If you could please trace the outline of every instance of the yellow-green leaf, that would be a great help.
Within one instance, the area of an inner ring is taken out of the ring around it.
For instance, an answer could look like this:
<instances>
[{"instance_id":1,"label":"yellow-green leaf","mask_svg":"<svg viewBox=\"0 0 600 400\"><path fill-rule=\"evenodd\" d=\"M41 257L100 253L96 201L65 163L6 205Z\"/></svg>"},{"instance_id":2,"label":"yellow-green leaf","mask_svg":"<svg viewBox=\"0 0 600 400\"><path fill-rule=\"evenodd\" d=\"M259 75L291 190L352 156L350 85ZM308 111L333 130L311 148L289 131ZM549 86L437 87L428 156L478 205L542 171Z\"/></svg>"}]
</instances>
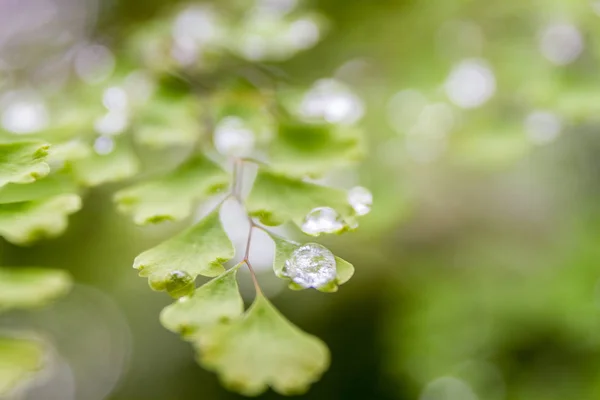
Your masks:
<instances>
[{"instance_id":1,"label":"yellow-green leaf","mask_svg":"<svg viewBox=\"0 0 600 400\"><path fill-rule=\"evenodd\" d=\"M225 272L222 263L234 257L234 247L221 225L218 208L195 225L170 239L139 255L134 262L134 268L138 270L140 276L149 278L149 284L155 290L168 292L175 297L180 297L194 290L194 280L199 275L213 277Z\"/></svg>"},{"instance_id":2,"label":"yellow-green leaf","mask_svg":"<svg viewBox=\"0 0 600 400\"><path fill-rule=\"evenodd\" d=\"M330 207L338 213L343 223L340 231L348 230L356 224L354 211L347 200L347 193L343 190L319 185L280 175L264 170L259 170L253 188L247 201L247 209L251 216L256 217L264 224L270 226L279 225L291 220L297 225L301 227L306 216L313 210L320 207Z\"/></svg>"},{"instance_id":3,"label":"yellow-green leaf","mask_svg":"<svg viewBox=\"0 0 600 400\"><path fill-rule=\"evenodd\" d=\"M277 392L285 395L300 394L306 392L311 384L319 379L328 366L330 357L328 347L319 339L302 331L283 317L263 295L259 294L242 318L223 328L214 338L199 349L199 360L205 367L215 371L226 386L233 390L249 396L259 395L270 387Z\"/></svg>"},{"instance_id":4,"label":"yellow-green leaf","mask_svg":"<svg viewBox=\"0 0 600 400\"><path fill-rule=\"evenodd\" d=\"M72 282L68 273L64 271L60 270L31 267L0 267L0 310L19 308L27 308L38 307L66 294L70 290Z\"/></svg>"},{"instance_id":5,"label":"yellow-green leaf","mask_svg":"<svg viewBox=\"0 0 600 400\"><path fill-rule=\"evenodd\" d=\"M277 135L270 148L270 164L272 169L277 172L294 177L302 177L306 176L317 177L336 168L346 167L355 163L363 157L364 151L360 135L354 128L340 127L330 124L314 124L295 122L284 122L279 125Z\"/></svg>"},{"instance_id":6,"label":"yellow-green leaf","mask_svg":"<svg viewBox=\"0 0 600 400\"><path fill-rule=\"evenodd\" d=\"M130 144L122 140L115 142L114 148L109 154L100 154L94 153L87 157L79 160L73 160L72 165L73 173L78 182L87 186L94 186L109 182L122 180L130 177L136 174L139 169L139 162Z\"/></svg>"},{"instance_id":7,"label":"yellow-green leaf","mask_svg":"<svg viewBox=\"0 0 600 400\"><path fill-rule=\"evenodd\" d=\"M213 194L227 185L229 181L229 175L218 166L205 157L198 155L187 161L172 172L154 180L142 183L118 192L115 196L115 200L121 212L133 215L134 221L138 224L144 224L160 222L166 220L180 220L190 215L192 207L195 202Z\"/></svg>"},{"instance_id":8,"label":"yellow-green leaf","mask_svg":"<svg viewBox=\"0 0 600 400\"><path fill-rule=\"evenodd\" d=\"M45 161L48 154L49 145L40 141L23 141L19 142L0 143L0 188L8 183L29 183L45 176L50 172L49 166Z\"/></svg>"},{"instance_id":9,"label":"yellow-green leaf","mask_svg":"<svg viewBox=\"0 0 600 400\"><path fill-rule=\"evenodd\" d=\"M196 289L194 293L188 297L182 297L176 302L166 307L161 313L160 318L161 322L166 328L187 338L199 338L210 332L211 328L238 318L244 312L244 305L239 290L236 277L240 264Z\"/></svg>"},{"instance_id":10,"label":"yellow-green leaf","mask_svg":"<svg viewBox=\"0 0 600 400\"><path fill-rule=\"evenodd\" d=\"M53 237L59 235L66 229L68 221L68 215L78 211L81 207L81 198L75 194L62 194L55 196L37 200L0 204L0 236L13 243L18 244L29 244L40 239Z\"/></svg>"},{"instance_id":11,"label":"yellow-green leaf","mask_svg":"<svg viewBox=\"0 0 600 400\"><path fill-rule=\"evenodd\" d=\"M14 338L0 337L0 396L7 395L19 385L19 383L30 377L41 369L43 365L44 348L39 342L28 340Z\"/></svg>"}]
</instances>

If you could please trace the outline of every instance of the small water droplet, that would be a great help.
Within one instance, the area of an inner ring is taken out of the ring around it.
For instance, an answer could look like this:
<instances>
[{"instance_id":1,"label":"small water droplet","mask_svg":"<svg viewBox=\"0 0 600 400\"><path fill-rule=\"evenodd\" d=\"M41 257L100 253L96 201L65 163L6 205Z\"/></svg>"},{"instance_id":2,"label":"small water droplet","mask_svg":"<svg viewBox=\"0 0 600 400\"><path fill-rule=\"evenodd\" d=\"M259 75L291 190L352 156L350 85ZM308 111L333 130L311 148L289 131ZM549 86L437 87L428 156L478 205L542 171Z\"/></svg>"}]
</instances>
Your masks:
<instances>
[{"instance_id":1,"label":"small water droplet","mask_svg":"<svg viewBox=\"0 0 600 400\"><path fill-rule=\"evenodd\" d=\"M337 211L329 207L319 207L314 209L306 216L301 229L303 232L309 235L317 236L322 233L334 233L343 229L344 225Z\"/></svg>"},{"instance_id":2,"label":"small water droplet","mask_svg":"<svg viewBox=\"0 0 600 400\"><path fill-rule=\"evenodd\" d=\"M323 286L332 281L336 278L336 263L334 255L326 248L320 244L312 243L308 243L296 249L285 263L284 273L297 284L307 288L318 288Z\"/></svg>"},{"instance_id":3,"label":"small water droplet","mask_svg":"<svg viewBox=\"0 0 600 400\"><path fill-rule=\"evenodd\" d=\"M218 152L224 155L239 157L249 156L254 148L255 138L253 131L247 128L243 120L237 117L230 116L222 119L215 128L214 137L214 145Z\"/></svg>"},{"instance_id":4,"label":"small water droplet","mask_svg":"<svg viewBox=\"0 0 600 400\"><path fill-rule=\"evenodd\" d=\"M111 137L105 136L100 136L95 140L94 145L94 149L97 154L102 155L106 155L111 153L114 149L115 145L114 141Z\"/></svg>"},{"instance_id":5,"label":"small water droplet","mask_svg":"<svg viewBox=\"0 0 600 400\"><path fill-rule=\"evenodd\" d=\"M371 210L373 199L372 193L368 189L358 186L351 189L348 193L348 201L358 215L362 216L368 214Z\"/></svg>"},{"instance_id":6,"label":"small water droplet","mask_svg":"<svg viewBox=\"0 0 600 400\"><path fill-rule=\"evenodd\" d=\"M165 287L166 291L174 298L184 298L189 295L192 294L195 289L194 280L191 275L184 271L176 270L171 272L168 276Z\"/></svg>"}]
</instances>

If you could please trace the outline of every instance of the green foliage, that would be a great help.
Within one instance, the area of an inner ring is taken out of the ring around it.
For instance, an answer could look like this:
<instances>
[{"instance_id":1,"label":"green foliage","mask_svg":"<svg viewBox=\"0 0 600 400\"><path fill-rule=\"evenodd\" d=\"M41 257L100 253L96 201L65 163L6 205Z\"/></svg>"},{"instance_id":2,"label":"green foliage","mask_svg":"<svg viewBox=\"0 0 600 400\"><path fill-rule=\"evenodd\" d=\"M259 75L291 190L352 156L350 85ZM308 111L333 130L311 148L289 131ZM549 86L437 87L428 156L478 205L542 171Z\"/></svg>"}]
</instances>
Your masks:
<instances>
[{"instance_id":1,"label":"green foliage","mask_svg":"<svg viewBox=\"0 0 600 400\"><path fill-rule=\"evenodd\" d=\"M132 148L131 144L124 140L116 141L115 149L107 154L100 154L94 153L87 157L72 162L73 174L78 182L86 186L96 186L108 182L121 180L135 175L140 170L139 162Z\"/></svg>"},{"instance_id":2,"label":"green foliage","mask_svg":"<svg viewBox=\"0 0 600 400\"><path fill-rule=\"evenodd\" d=\"M43 142L37 141L23 141L19 142L0 143L0 187L12 182L17 183L30 183L47 175L50 171L49 165L45 161L48 154L49 145Z\"/></svg>"},{"instance_id":3,"label":"green foliage","mask_svg":"<svg viewBox=\"0 0 600 400\"><path fill-rule=\"evenodd\" d=\"M284 318L262 294L257 294L255 301L242 318L218 331L218 338L200 347L200 362L209 369L216 371L226 386L245 395L254 396L261 394L269 386L279 393L287 395L300 394L306 391L311 383L317 380L329 365L329 351L322 341L301 331Z\"/></svg>"},{"instance_id":4,"label":"green foliage","mask_svg":"<svg viewBox=\"0 0 600 400\"><path fill-rule=\"evenodd\" d=\"M47 269L28 267L0 267L0 311L16 308L27 308L38 307L66 294L71 289L71 278L65 271L59 270Z\"/></svg>"},{"instance_id":5,"label":"green foliage","mask_svg":"<svg viewBox=\"0 0 600 400\"><path fill-rule=\"evenodd\" d=\"M47 238L56 236L62 233L67 227L67 216L81 209L81 199L78 195L72 194L62 194L55 196L37 200L0 204L0 235L9 241L18 244L30 244L42 238Z\"/></svg>"},{"instance_id":6,"label":"green foliage","mask_svg":"<svg viewBox=\"0 0 600 400\"><path fill-rule=\"evenodd\" d=\"M4 337L0 337L0 396L7 395L22 381L30 377L42 368L43 364L44 348L39 342L28 340Z\"/></svg>"},{"instance_id":7,"label":"green foliage","mask_svg":"<svg viewBox=\"0 0 600 400\"><path fill-rule=\"evenodd\" d=\"M310 121L298 115L297 105L282 104L278 91L286 92L275 69L261 62L285 59L314 45L321 35L323 22L318 16L293 9L266 17L256 9L241 4L223 14L216 7L192 6L181 11L216 23L208 37L186 37L195 48L191 58L182 57L177 30L190 28L168 12L163 19L145 26L124 41L128 61L117 67L118 73L101 84L86 86L73 92L64 110L54 111L45 132L36 132L32 141L10 141L0 144L0 236L22 246L43 238L56 236L66 229L68 216L81 208L81 193L88 187L134 178L144 167L145 154L160 151L167 157L174 153L183 158L177 167L119 190L113 197L118 210L140 226L188 219L199 203L219 194L235 199L246 209L251 228L244 256L236 266L226 271L223 264L235 257L234 247L220 221L220 205L192 226L137 256L133 266L155 291L165 291L177 300L161 312L160 320L166 328L181 335L199 351L198 362L217 373L228 388L247 395L258 395L270 387L282 394L303 393L329 366L329 351L322 341L305 333L284 318L264 296L249 257L253 229L292 222L301 227L310 213L327 206L339 214L340 225L335 234L357 228L357 218L346 191L305 181L354 164L365 154L361 131L352 126ZM39 270L0 271L0 301L5 308L38 305L63 293L69 285L66 277ZM334 292L355 272L351 264L335 256L336 275L328 264L331 281L317 287L323 292ZM277 276L300 244L269 233L277 245L274 269ZM249 268L257 295L246 311L236 278L243 264ZM248 200L244 200L245 168L248 163L261 164ZM196 288L197 275L214 278ZM143 91L134 85L135 80L145 80ZM289 284L291 289L305 289L294 282Z\"/></svg>"},{"instance_id":8,"label":"green foliage","mask_svg":"<svg viewBox=\"0 0 600 400\"><path fill-rule=\"evenodd\" d=\"M213 279L199 288L192 295L183 298L164 309L160 317L161 323L168 329L181 335L188 340L200 340L210 334L213 329L218 325L226 323L235 319L242 315L244 307L239 291L236 279L237 272L242 263L230 269L218 277Z\"/></svg>"},{"instance_id":9,"label":"green foliage","mask_svg":"<svg viewBox=\"0 0 600 400\"><path fill-rule=\"evenodd\" d=\"M293 177L318 177L336 168L348 167L362 158L364 149L361 140L360 132L353 128L341 127L331 124L319 124L301 123L297 121L284 121L279 124L276 137L269 149L271 168L276 172Z\"/></svg>"},{"instance_id":10,"label":"green foliage","mask_svg":"<svg viewBox=\"0 0 600 400\"><path fill-rule=\"evenodd\" d=\"M348 230L356 225L354 211L347 201L347 193L343 190L327 187L280 175L261 168L258 173L251 193L247 201L247 207L250 215L259 219L261 223L270 226L280 225L291 220L297 225L302 226L304 219L311 210L320 207L329 207L337 211L343 220L344 224L340 231Z\"/></svg>"},{"instance_id":11,"label":"green foliage","mask_svg":"<svg viewBox=\"0 0 600 400\"><path fill-rule=\"evenodd\" d=\"M144 224L160 222L166 220L178 220L188 217L195 202L206 198L227 185L230 177L219 167L202 155L196 155L173 171L164 176L137 185L118 192L114 197L120 211L133 215L134 221L138 224Z\"/></svg>"},{"instance_id":12,"label":"green foliage","mask_svg":"<svg viewBox=\"0 0 600 400\"><path fill-rule=\"evenodd\" d=\"M219 217L219 210L217 209L195 225L174 237L141 254L135 259L134 268L140 271L140 276L149 278L149 285L156 291L166 291L175 297L179 297L194 289L193 282L198 275L213 277L218 275L225 270L221 264L234 256L234 248L222 226Z\"/></svg>"}]
</instances>

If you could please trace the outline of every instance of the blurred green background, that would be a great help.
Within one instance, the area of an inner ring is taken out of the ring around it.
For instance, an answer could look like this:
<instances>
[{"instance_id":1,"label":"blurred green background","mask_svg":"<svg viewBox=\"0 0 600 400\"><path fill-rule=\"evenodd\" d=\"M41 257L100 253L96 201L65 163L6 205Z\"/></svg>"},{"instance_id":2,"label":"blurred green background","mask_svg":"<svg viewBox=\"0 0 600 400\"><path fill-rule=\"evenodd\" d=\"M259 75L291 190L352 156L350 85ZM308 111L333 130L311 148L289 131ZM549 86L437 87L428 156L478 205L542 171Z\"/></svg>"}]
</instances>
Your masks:
<instances>
[{"instance_id":1,"label":"blurred green background","mask_svg":"<svg viewBox=\"0 0 600 400\"><path fill-rule=\"evenodd\" d=\"M327 34L317 46L275 66L293 83L308 87L314 80L334 76L350 85L366 104L362 124L370 149L360 169L332 176L331 181L356 180L374 192L374 207L356 232L325 240L332 250L355 265L357 274L334 295L314 291L292 292L279 287L267 268L258 278L271 290L273 303L294 323L323 339L332 348L332 368L302 399L539 400L600 399L600 82L600 3L595 1L363 0L322 0L305 4L327 18ZM78 282L70 296L34 313L9 313L0 319L2 327L39 331L55 345L54 368L48 378L23 395L24 399L132 400L139 399L240 399L220 386L216 376L196 365L190 346L159 325L158 314L171 300L165 295L153 293L131 267L134 256L172 234L186 224L140 228L115 212L110 196L124 184L107 184L86 193L83 210L72 216L67 234L26 248L0 242L1 265L35 265L66 268ZM96 16L80 33L113 47L117 58L128 58L121 40L134 29L142 29L166 14L164 1L116 0L89 4ZM467 91L467 98L452 94L451 75L466 60L488 69L494 80L489 98L471 108L467 81L455 83ZM44 61L42 49L22 43L10 51L34 54L23 62L23 71ZM27 14L9 0L0 19L7 21L14 12L27 25ZM419 118L445 128L413 132ZM56 16L72 10L74 2L56 1ZM148 166L162 161L164 156L156 152L146 156ZM260 398L279 398L271 392Z\"/></svg>"}]
</instances>

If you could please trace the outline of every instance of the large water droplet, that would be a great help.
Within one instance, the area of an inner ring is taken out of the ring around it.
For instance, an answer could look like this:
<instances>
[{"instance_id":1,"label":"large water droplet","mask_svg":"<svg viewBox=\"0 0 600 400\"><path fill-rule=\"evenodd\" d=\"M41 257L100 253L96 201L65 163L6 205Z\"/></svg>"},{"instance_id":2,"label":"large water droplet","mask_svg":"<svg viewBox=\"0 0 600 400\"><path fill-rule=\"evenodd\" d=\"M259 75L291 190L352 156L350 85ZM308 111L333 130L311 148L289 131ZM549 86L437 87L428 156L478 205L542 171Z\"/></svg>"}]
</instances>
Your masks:
<instances>
[{"instance_id":1,"label":"large water droplet","mask_svg":"<svg viewBox=\"0 0 600 400\"><path fill-rule=\"evenodd\" d=\"M368 189L358 186L351 189L348 193L348 201L358 215L364 215L368 214L371 210L373 199L372 193Z\"/></svg>"},{"instance_id":2,"label":"large water droplet","mask_svg":"<svg viewBox=\"0 0 600 400\"><path fill-rule=\"evenodd\" d=\"M253 131L247 128L243 120L237 117L226 117L221 120L215 128L214 137L214 145L218 152L224 155L239 157L249 156L254 148L255 138Z\"/></svg>"},{"instance_id":3,"label":"large water droplet","mask_svg":"<svg viewBox=\"0 0 600 400\"><path fill-rule=\"evenodd\" d=\"M328 249L321 245L313 243L308 243L296 249L285 263L284 273L297 284L307 288L318 288L323 286L332 281L336 278L336 263L334 255Z\"/></svg>"},{"instance_id":4,"label":"large water droplet","mask_svg":"<svg viewBox=\"0 0 600 400\"><path fill-rule=\"evenodd\" d=\"M168 276L165 287L166 291L174 298L182 298L189 295L193 293L195 289L194 280L187 272L178 270L176 270L171 272Z\"/></svg>"},{"instance_id":5,"label":"large water droplet","mask_svg":"<svg viewBox=\"0 0 600 400\"><path fill-rule=\"evenodd\" d=\"M344 229L344 224L339 215L335 210L329 207L319 207L314 209L306 216L301 229L303 232L309 235L317 236L322 233L334 233Z\"/></svg>"}]
</instances>

